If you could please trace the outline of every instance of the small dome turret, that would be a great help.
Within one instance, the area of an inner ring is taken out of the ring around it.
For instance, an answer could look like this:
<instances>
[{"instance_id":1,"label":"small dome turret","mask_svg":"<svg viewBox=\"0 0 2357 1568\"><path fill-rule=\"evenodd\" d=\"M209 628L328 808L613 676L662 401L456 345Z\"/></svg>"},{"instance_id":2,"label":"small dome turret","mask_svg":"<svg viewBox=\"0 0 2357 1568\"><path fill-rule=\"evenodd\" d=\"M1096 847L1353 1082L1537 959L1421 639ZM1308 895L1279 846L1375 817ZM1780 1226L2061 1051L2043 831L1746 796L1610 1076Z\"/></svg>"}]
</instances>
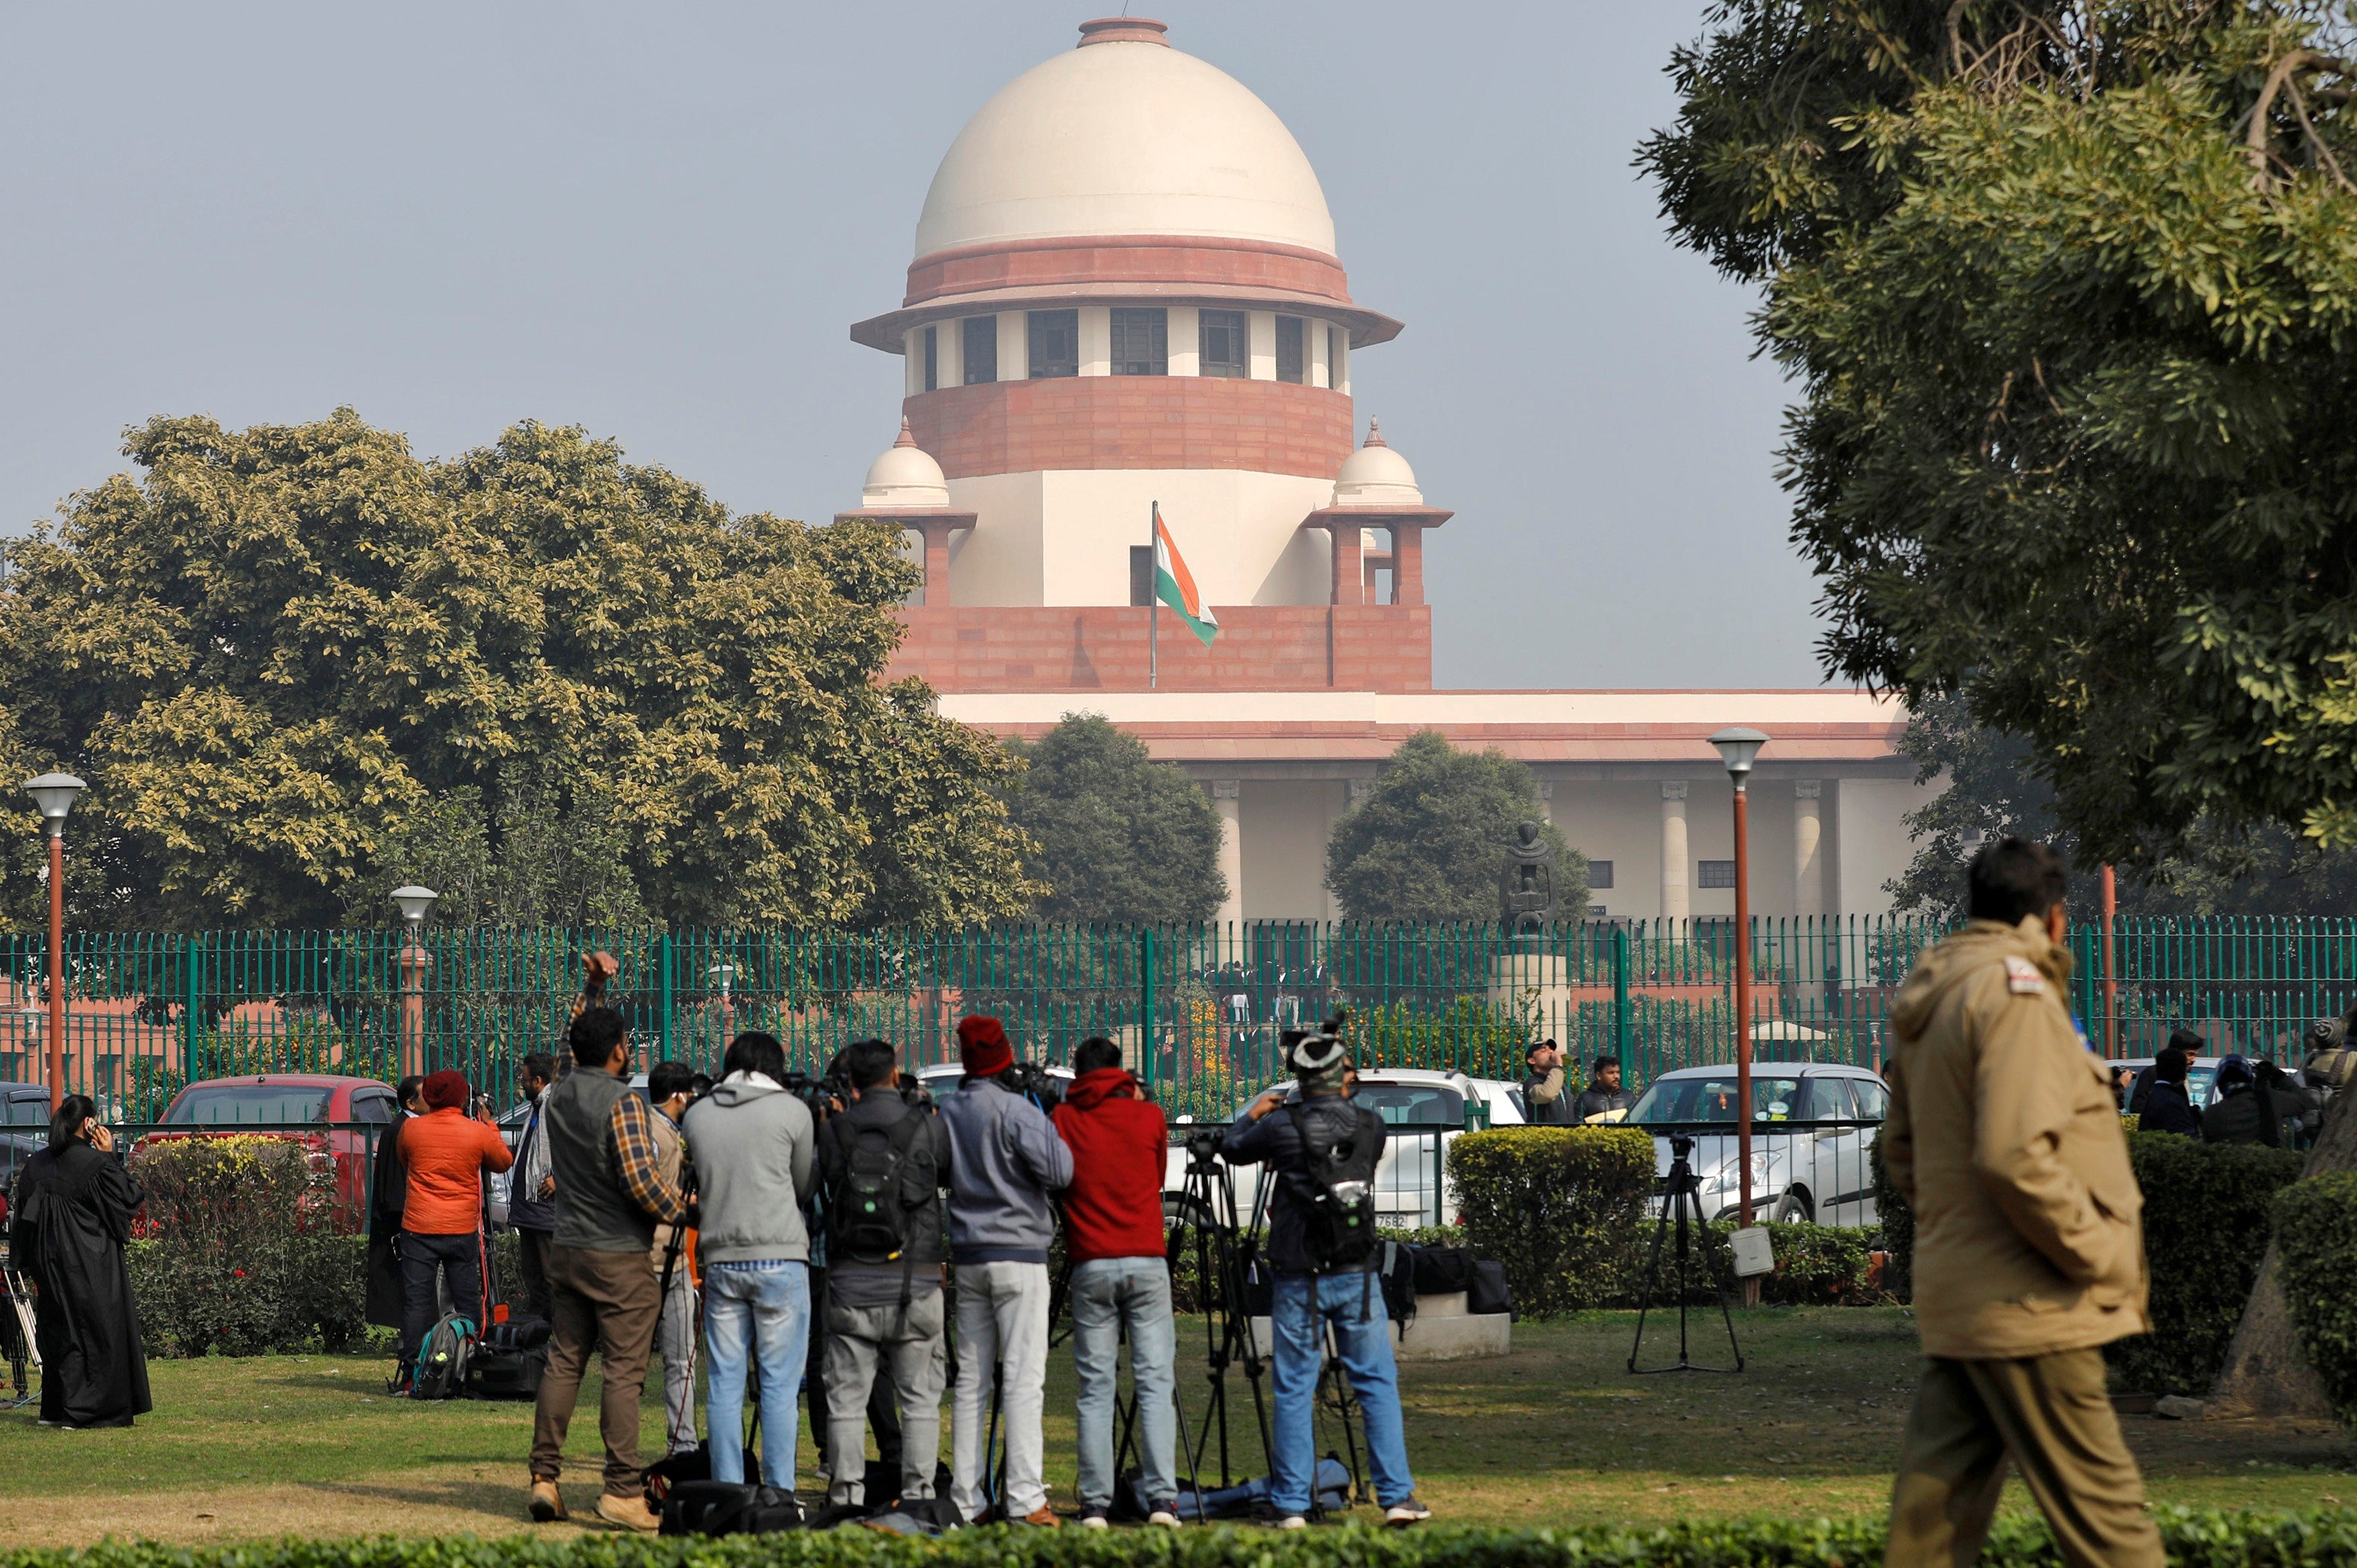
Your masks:
<instances>
[{"instance_id":1,"label":"small dome turret","mask_svg":"<svg viewBox=\"0 0 2357 1568\"><path fill-rule=\"evenodd\" d=\"M869 467L862 492L862 506L896 510L947 508L950 503L945 476L939 463L916 445L909 422L904 416L897 441Z\"/></svg>"},{"instance_id":2,"label":"small dome turret","mask_svg":"<svg viewBox=\"0 0 2357 1568\"><path fill-rule=\"evenodd\" d=\"M1343 460L1336 474L1334 505L1340 507L1422 507L1425 501L1409 462L1382 439L1378 422L1371 419L1369 435L1364 446Z\"/></svg>"}]
</instances>

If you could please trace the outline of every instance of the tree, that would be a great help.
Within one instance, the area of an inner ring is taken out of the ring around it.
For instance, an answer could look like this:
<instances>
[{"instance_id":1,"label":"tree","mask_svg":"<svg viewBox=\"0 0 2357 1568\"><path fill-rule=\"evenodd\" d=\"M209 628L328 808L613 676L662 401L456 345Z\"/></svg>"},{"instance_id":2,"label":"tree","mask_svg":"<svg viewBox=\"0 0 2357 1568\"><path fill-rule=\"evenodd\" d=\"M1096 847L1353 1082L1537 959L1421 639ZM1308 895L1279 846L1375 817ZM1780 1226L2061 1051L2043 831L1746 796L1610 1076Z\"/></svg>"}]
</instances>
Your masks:
<instances>
[{"instance_id":1,"label":"tree","mask_svg":"<svg viewBox=\"0 0 2357 1568\"><path fill-rule=\"evenodd\" d=\"M1329 843L1326 886L1336 894L1348 918L1362 921L1495 924L1499 918L1498 881L1519 822L1543 820L1536 783L1527 768L1495 750L1459 752L1438 731L1423 731L1402 743L1366 797L1338 822ZM1569 923L1584 917L1587 896L1587 864L1551 823L1542 823L1542 839L1553 848L1557 918Z\"/></svg>"},{"instance_id":2,"label":"tree","mask_svg":"<svg viewBox=\"0 0 2357 1568\"><path fill-rule=\"evenodd\" d=\"M159 418L130 433L125 450L138 467L74 497L58 525L8 545L9 591L0 596L0 748L16 767L70 766L92 784L75 824L77 921L172 929L390 919L381 887L432 865L472 918L637 918L679 923L963 924L1018 912L1033 898L997 789L1014 766L989 737L937 717L920 683L876 681L899 634L890 610L914 582L891 530L733 514L664 470L627 465L614 444L528 423L450 462L420 462L402 440L342 410L319 424L231 431L206 418ZM14 918L34 918L38 892L13 875L0 890Z\"/></svg>"},{"instance_id":3,"label":"tree","mask_svg":"<svg viewBox=\"0 0 2357 1568\"><path fill-rule=\"evenodd\" d=\"M1048 889L1037 904L1039 917L1054 921L1192 926L1211 919L1227 894L1218 862L1223 831L1220 815L1201 789L1173 765L1153 761L1144 744L1095 714L1069 714L1034 746L1010 742L1010 749L1028 765L1008 792L1011 820L1038 847L1027 859L1026 872Z\"/></svg>"},{"instance_id":4,"label":"tree","mask_svg":"<svg viewBox=\"0 0 2357 1568\"><path fill-rule=\"evenodd\" d=\"M2327 0L2212 0L2088 6L2076 0L1723 0L1705 38L1674 57L1680 116L1640 151L1679 240L1764 293L1757 337L1801 385L1782 456L1796 510L1792 536L1824 579L1829 669L1923 702L1953 693L1983 725L2021 738L2031 770L2054 787L2057 822L2091 858L2152 867L2210 835L2280 822L2326 849L2357 844L2357 795L2349 765L2357 705L2357 198L2350 18Z\"/></svg>"}]
</instances>

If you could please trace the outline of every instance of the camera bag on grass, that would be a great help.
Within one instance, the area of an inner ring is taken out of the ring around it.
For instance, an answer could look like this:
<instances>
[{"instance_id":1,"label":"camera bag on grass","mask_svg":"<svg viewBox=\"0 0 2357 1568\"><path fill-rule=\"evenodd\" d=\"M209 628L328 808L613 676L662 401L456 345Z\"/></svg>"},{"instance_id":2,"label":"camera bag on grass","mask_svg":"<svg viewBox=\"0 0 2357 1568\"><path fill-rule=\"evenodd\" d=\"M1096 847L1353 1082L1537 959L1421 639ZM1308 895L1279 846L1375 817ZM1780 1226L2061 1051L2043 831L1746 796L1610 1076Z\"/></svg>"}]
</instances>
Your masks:
<instances>
[{"instance_id":1,"label":"camera bag on grass","mask_svg":"<svg viewBox=\"0 0 2357 1568\"><path fill-rule=\"evenodd\" d=\"M464 1391L476 1345L474 1321L455 1312L437 1320L420 1347L413 1373L409 1395L412 1400L445 1400L457 1397Z\"/></svg>"},{"instance_id":2,"label":"camera bag on grass","mask_svg":"<svg viewBox=\"0 0 2357 1568\"><path fill-rule=\"evenodd\" d=\"M705 1479L683 1481L671 1487L662 1511L659 1534L673 1537L695 1536L709 1537L772 1533L802 1527L802 1516L794 1494L765 1487Z\"/></svg>"},{"instance_id":3,"label":"camera bag on grass","mask_svg":"<svg viewBox=\"0 0 2357 1568\"><path fill-rule=\"evenodd\" d=\"M483 1249L487 1324L475 1340L462 1383L466 1397L486 1400L534 1401L545 1369L551 1326L545 1318L529 1312L516 1313L508 1305L499 1276L496 1251L488 1246Z\"/></svg>"}]
</instances>

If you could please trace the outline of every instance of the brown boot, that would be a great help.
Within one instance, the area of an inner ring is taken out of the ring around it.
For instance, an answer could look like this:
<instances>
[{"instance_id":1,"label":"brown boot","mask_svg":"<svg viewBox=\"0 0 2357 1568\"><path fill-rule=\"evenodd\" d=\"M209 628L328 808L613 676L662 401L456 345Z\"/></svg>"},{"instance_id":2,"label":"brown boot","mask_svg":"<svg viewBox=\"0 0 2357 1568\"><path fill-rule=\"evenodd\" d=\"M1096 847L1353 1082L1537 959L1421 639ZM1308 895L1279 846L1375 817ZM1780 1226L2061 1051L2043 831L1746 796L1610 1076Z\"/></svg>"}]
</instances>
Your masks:
<instances>
[{"instance_id":1,"label":"brown boot","mask_svg":"<svg viewBox=\"0 0 2357 1568\"><path fill-rule=\"evenodd\" d=\"M567 1520L569 1517L556 1482L552 1478L534 1478L531 1485L528 1504L529 1516L535 1521L544 1523Z\"/></svg>"},{"instance_id":2,"label":"brown boot","mask_svg":"<svg viewBox=\"0 0 2357 1568\"><path fill-rule=\"evenodd\" d=\"M637 1494L620 1495L602 1493L595 1509L598 1518L609 1523L627 1529L646 1532L655 1532L660 1527L660 1517L647 1507L642 1496Z\"/></svg>"},{"instance_id":3,"label":"brown boot","mask_svg":"<svg viewBox=\"0 0 2357 1568\"><path fill-rule=\"evenodd\" d=\"M1026 1525L1041 1528L1060 1528L1062 1520L1050 1508L1043 1506L1024 1518L1023 1521Z\"/></svg>"}]
</instances>

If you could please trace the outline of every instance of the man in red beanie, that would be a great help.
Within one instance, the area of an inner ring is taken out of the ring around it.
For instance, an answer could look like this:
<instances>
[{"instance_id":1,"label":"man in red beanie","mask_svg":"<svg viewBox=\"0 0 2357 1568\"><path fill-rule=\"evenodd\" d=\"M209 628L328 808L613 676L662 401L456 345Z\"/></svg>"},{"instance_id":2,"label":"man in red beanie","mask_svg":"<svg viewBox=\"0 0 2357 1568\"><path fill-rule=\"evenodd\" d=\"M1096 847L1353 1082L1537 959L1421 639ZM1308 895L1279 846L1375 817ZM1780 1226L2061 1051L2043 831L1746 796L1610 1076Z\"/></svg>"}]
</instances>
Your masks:
<instances>
[{"instance_id":1,"label":"man in red beanie","mask_svg":"<svg viewBox=\"0 0 2357 1568\"><path fill-rule=\"evenodd\" d=\"M956 1288L960 1364L952 1406L953 1499L961 1517L973 1521L985 1507L986 1392L994 1374L998 1379L1007 1449L1001 1504L1006 1520L1053 1529L1060 1521L1048 1505L1043 1476L1042 1418L1049 1296L1048 1257L1056 1229L1049 1195L1066 1187L1073 1177L1072 1156L1045 1113L1027 1097L1006 1087L1003 1077L1013 1063L1013 1050L997 1018L976 1015L963 1019L957 1027L965 1078L958 1092L942 1100L939 1113L951 1143L948 1219Z\"/></svg>"},{"instance_id":2,"label":"man in red beanie","mask_svg":"<svg viewBox=\"0 0 2357 1568\"><path fill-rule=\"evenodd\" d=\"M1178 1527L1176 1498L1175 1332L1162 1205L1168 1144L1165 1113L1141 1093L1113 1040L1094 1036L1081 1043L1072 1058L1076 1079L1052 1114L1054 1125L1072 1154L1074 1176L1063 1197L1078 1398L1080 1522L1083 1528L1106 1529L1114 1491L1114 1424L1119 1337L1126 1326L1140 1444L1139 1492L1154 1525Z\"/></svg>"},{"instance_id":3,"label":"man in red beanie","mask_svg":"<svg viewBox=\"0 0 2357 1568\"><path fill-rule=\"evenodd\" d=\"M426 1112L401 1123L397 1144L408 1174L398 1247L403 1274L404 1302L401 1344L401 1393L407 1393L415 1356L436 1319L437 1281L446 1277L454 1310L479 1326L483 1321L482 1172L508 1170L513 1160L486 1105L469 1120L465 1109L472 1094L467 1079L456 1070L443 1069L427 1076L422 1088Z\"/></svg>"}]
</instances>

